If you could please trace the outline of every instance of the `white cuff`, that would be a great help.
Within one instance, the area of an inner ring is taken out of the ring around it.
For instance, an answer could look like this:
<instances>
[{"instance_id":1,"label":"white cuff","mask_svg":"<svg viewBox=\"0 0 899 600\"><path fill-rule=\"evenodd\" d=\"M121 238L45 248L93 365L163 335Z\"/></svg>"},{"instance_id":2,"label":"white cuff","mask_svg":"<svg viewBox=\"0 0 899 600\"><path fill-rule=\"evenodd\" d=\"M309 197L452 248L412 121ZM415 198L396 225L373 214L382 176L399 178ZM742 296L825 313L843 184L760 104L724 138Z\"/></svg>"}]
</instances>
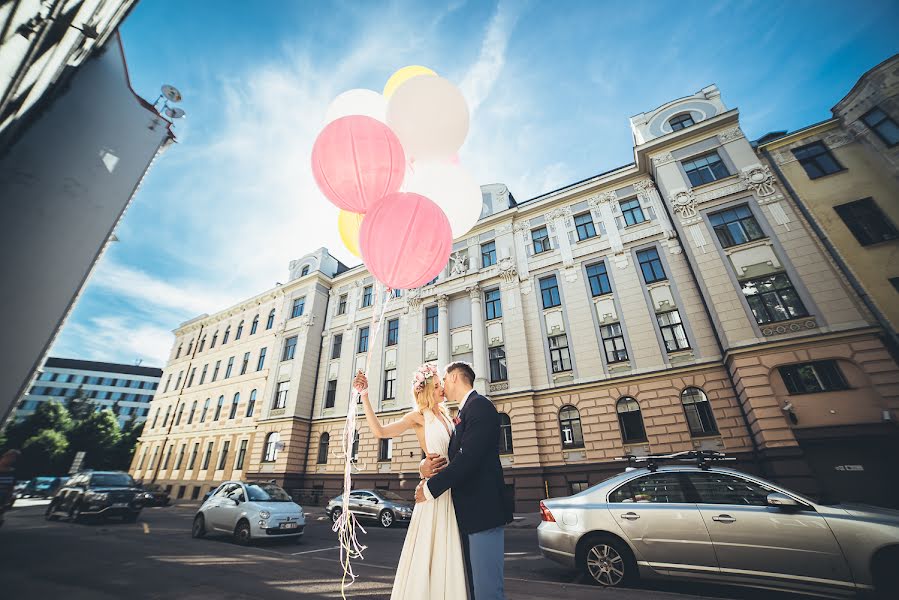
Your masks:
<instances>
[{"instance_id":1,"label":"white cuff","mask_svg":"<svg viewBox=\"0 0 899 600\"><path fill-rule=\"evenodd\" d=\"M434 499L434 498L430 491L428 487L428 480L425 480L423 487L422 485L424 497L429 501L435 500Z\"/></svg>"}]
</instances>

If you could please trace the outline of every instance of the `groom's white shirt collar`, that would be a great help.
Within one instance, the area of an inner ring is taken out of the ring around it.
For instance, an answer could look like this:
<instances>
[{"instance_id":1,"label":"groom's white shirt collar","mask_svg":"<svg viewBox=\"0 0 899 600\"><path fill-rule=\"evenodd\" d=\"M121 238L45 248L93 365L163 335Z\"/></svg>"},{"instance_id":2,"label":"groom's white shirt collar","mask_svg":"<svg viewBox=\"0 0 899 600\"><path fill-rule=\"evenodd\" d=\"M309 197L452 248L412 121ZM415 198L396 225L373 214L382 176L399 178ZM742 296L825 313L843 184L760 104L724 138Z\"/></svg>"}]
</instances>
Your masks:
<instances>
[{"instance_id":1,"label":"groom's white shirt collar","mask_svg":"<svg viewBox=\"0 0 899 600\"><path fill-rule=\"evenodd\" d=\"M475 393L475 389L471 389L462 400L459 405L459 413L462 410L467 400L471 395Z\"/></svg>"}]
</instances>

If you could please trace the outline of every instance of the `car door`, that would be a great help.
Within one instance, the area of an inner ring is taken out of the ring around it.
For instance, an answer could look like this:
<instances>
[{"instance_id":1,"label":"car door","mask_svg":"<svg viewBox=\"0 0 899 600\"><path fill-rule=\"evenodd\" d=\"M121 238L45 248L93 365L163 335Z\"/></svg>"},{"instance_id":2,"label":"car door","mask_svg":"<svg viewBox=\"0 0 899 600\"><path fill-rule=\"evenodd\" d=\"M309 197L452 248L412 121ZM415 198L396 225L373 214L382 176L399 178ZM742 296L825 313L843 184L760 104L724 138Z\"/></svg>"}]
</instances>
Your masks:
<instances>
[{"instance_id":1,"label":"car door","mask_svg":"<svg viewBox=\"0 0 899 600\"><path fill-rule=\"evenodd\" d=\"M233 507L234 503L231 499L227 498L227 494L233 490L238 484L229 483L221 486L209 499L204 512L206 521L212 528L231 530L228 526L228 505Z\"/></svg>"},{"instance_id":2,"label":"car door","mask_svg":"<svg viewBox=\"0 0 899 600\"><path fill-rule=\"evenodd\" d=\"M803 502L801 510L767 506L767 495L778 490L760 482L731 473L706 471L687 473L688 480L697 494L699 510L707 527L718 558L722 576L754 583L784 585L792 587L823 586L850 589L852 585L851 573L836 539L823 516Z\"/></svg>"},{"instance_id":3,"label":"car door","mask_svg":"<svg viewBox=\"0 0 899 600\"><path fill-rule=\"evenodd\" d=\"M243 513L245 509L245 504L247 496L242 484L235 483L226 490L222 499L221 516L222 514L222 527L229 531L233 531L239 518Z\"/></svg>"},{"instance_id":4,"label":"car door","mask_svg":"<svg viewBox=\"0 0 899 600\"><path fill-rule=\"evenodd\" d=\"M650 473L627 482L609 494L607 507L613 518L636 551L638 562L657 571L673 575L689 575L693 577L707 575L717 576L718 565L708 532L696 505L686 492L684 482L677 471Z\"/></svg>"},{"instance_id":5,"label":"car door","mask_svg":"<svg viewBox=\"0 0 899 600\"><path fill-rule=\"evenodd\" d=\"M73 507L79 496L86 482L87 476L82 474L74 477L67 483L61 495L61 500L58 505L58 510L62 512L67 512Z\"/></svg>"},{"instance_id":6,"label":"car door","mask_svg":"<svg viewBox=\"0 0 899 600\"><path fill-rule=\"evenodd\" d=\"M362 517L372 517L372 509L371 511L373 497L370 493L358 491L350 493L349 504L349 508L352 513Z\"/></svg>"}]
</instances>

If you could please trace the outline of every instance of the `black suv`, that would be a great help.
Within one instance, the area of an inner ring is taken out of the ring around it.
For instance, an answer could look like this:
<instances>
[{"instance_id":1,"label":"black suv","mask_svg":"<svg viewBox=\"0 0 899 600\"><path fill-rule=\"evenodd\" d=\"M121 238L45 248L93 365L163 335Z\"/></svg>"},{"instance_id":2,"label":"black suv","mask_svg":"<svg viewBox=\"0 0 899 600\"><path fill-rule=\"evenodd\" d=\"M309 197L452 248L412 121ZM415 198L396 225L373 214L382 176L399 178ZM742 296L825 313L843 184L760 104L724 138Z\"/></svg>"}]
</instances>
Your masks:
<instances>
[{"instance_id":1,"label":"black suv","mask_svg":"<svg viewBox=\"0 0 899 600\"><path fill-rule=\"evenodd\" d=\"M116 471L85 471L76 474L57 491L46 511L46 518L51 521L61 516L66 516L72 521L78 521L89 516L97 516L101 517L114 516L122 517L125 522L135 522L143 506L142 501L143 490L137 485L128 473Z\"/></svg>"}]
</instances>

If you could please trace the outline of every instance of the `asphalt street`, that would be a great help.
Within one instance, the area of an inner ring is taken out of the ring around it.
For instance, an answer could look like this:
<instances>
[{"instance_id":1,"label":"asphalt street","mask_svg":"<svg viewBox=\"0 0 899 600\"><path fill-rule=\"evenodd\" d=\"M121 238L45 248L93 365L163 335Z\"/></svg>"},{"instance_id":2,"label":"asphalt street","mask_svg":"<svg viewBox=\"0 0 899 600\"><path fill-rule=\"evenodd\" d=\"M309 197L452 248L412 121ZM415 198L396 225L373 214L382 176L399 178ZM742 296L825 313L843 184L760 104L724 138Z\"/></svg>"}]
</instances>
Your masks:
<instances>
[{"instance_id":1,"label":"asphalt street","mask_svg":"<svg viewBox=\"0 0 899 600\"><path fill-rule=\"evenodd\" d=\"M296 598L340 598L340 568L335 537L320 508L308 513L306 533L301 543L280 539L243 548L224 537L190 538L190 524L197 507L185 505L145 509L135 525L112 521L77 525L65 521L47 522L43 516L45 505L25 500L8 513L0 532L0 578L3 598L64 598L74 600L181 598L192 599ZM539 556L534 528L508 528L506 532L506 589L509 600L548 598L623 600L667 599L671 600L740 598L785 600L788 595L726 587L647 582L634 589L606 590L583 584L579 575ZM359 579L347 591L347 598L388 600L406 529L401 526L386 530L371 522L361 538L367 547L364 560L353 563Z\"/></svg>"}]
</instances>

